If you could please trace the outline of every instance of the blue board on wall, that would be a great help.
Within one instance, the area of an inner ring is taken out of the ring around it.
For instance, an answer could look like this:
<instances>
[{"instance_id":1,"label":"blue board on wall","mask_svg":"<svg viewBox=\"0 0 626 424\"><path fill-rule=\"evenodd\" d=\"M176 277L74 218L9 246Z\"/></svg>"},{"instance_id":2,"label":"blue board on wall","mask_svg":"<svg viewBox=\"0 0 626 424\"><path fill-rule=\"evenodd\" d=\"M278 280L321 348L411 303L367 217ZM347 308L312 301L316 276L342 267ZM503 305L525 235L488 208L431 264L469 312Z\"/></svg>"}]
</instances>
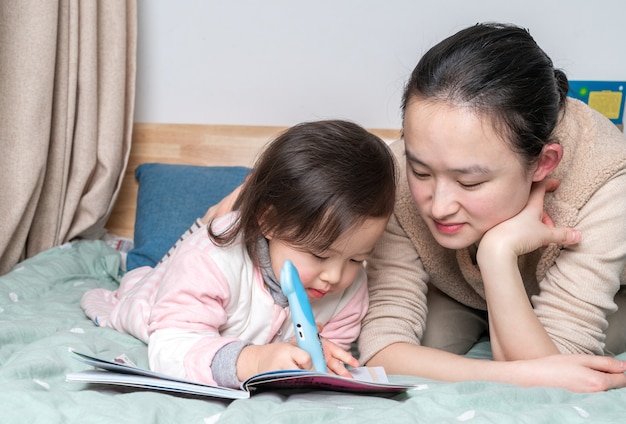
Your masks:
<instances>
[{"instance_id":1,"label":"blue board on wall","mask_svg":"<svg viewBox=\"0 0 626 424\"><path fill-rule=\"evenodd\" d=\"M624 91L626 88L626 81L593 81L569 80L570 87L568 96L582 100L591 107L603 114L615 124L622 124L624 111L625 98Z\"/></svg>"}]
</instances>

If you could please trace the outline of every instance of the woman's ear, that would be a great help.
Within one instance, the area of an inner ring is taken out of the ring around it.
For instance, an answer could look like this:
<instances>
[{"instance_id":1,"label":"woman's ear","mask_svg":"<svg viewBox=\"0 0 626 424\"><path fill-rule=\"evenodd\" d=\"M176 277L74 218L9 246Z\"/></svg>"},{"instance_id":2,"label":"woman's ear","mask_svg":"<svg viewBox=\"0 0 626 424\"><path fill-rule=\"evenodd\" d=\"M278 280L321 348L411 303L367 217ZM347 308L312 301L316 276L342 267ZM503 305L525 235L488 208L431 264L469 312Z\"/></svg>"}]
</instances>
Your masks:
<instances>
[{"instance_id":1,"label":"woman's ear","mask_svg":"<svg viewBox=\"0 0 626 424\"><path fill-rule=\"evenodd\" d=\"M536 168L533 173L533 182L541 181L553 170L557 167L561 160L563 155L563 151L562 146L556 143L551 143L544 146L540 155Z\"/></svg>"}]
</instances>

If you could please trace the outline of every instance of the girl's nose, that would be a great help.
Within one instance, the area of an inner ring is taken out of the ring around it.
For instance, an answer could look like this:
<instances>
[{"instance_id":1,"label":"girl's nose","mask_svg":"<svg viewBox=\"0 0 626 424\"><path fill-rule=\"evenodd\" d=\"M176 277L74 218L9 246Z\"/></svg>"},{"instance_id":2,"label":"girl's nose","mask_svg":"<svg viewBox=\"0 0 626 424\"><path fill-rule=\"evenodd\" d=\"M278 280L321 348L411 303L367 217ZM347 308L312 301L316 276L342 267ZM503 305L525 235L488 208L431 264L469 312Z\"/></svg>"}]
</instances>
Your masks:
<instances>
[{"instance_id":1,"label":"girl's nose","mask_svg":"<svg viewBox=\"0 0 626 424\"><path fill-rule=\"evenodd\" d=\"M336 264L328 264L324 269L320 276L323 281L328 283L332 285L332 284L336 284L341 281L342 268L341 264L334 263Z\"/></svg>"}]
</instances>

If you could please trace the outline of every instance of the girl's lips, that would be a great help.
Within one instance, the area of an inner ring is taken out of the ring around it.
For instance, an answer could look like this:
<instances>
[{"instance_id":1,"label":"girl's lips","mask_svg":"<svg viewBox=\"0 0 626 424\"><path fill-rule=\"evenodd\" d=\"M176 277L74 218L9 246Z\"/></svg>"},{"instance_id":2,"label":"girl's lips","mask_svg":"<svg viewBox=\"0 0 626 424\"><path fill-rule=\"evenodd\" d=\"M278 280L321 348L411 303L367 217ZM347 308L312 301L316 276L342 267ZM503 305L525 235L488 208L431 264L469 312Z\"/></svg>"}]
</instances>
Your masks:
<instances>
[{"instance_id":1,"label":"girl's lips","mask_svg":"<svg viewBox=\"0 0 626 424\"><path fill-rule=\"evenodd\" d=\"M440 233L449 234L453 234L458 232L463 228L464 224L460 223L445 224L437 222L438 221L433 221L437 229Z\"/></svg>"},{"instance_id":2,"label":"girl's lips","mask_svg":"<svg viewBox=\"0 0 626 424\"><path fill-rule=\"evenodd\" d=\"M316 298L318 299L323 297L326 293L326 292L315 289L308 289L308 291L311 296L311 297Z\"/></svg>"}]
</instances>

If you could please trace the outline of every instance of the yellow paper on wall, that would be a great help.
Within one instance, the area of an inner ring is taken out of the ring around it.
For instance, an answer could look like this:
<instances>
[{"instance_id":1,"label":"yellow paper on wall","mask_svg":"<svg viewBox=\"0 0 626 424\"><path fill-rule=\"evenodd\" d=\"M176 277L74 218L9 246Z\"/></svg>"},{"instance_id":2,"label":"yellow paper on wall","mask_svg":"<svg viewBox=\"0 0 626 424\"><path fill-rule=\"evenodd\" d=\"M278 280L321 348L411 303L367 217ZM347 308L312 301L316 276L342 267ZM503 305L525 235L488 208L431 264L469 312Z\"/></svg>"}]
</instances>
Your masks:
<instances>
[{"instance_id":1,"label":"yellow paper on wall","mask_svg":"<svg viewBox=\"0 0 626 424\"><path fill-rule=\"evenodd\" d=\"M620 109L622 102L622 91L601 90L603 91L590 91L589 94L588 105L610 119L617 119L620 114Z\"/></svg>"}]
</instances>

